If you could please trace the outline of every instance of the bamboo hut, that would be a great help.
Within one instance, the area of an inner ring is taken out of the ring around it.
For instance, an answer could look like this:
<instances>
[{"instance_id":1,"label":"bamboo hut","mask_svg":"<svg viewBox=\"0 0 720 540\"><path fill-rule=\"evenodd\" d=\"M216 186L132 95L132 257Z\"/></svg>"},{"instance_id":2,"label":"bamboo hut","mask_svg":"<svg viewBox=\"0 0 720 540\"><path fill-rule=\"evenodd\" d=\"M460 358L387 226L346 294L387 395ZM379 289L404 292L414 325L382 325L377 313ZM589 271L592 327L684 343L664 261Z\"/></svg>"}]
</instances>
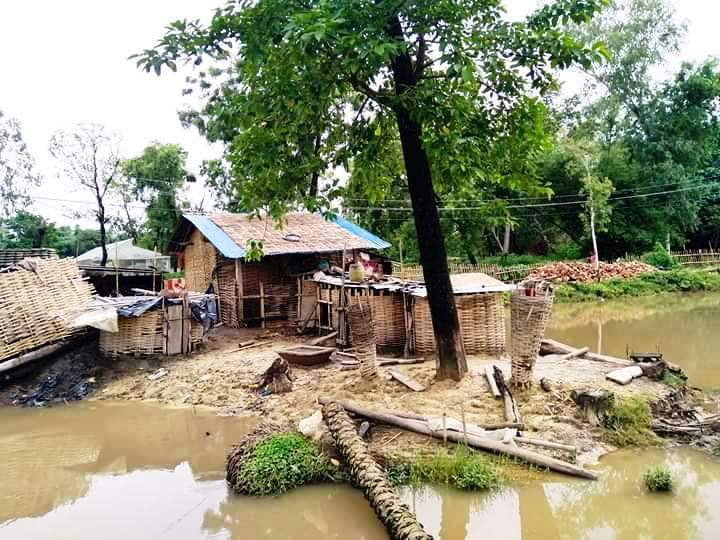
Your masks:
<instances>
[{"instance_id":1,"label":"bamboo hut","mask_svg":"<svg viewBox=\"0 0 720 540\"><path fill-rule=\"evenodd\" d=\"M180 266L184 269L186 285L189 290L204 291L211 289L218 295L221 322L231 327L248 326L279 326L294 325L322 311L314 301L321 302L315 289L301 291L300 277L319 269L328 269L335 265L342 265L342 254L353 260L363 251L388 248L390 244L367 231L340 217L328 221L318 214L295 212L286 215L280 228L267 215L260 218L242 214L183 215L167 249L177 253ZM263 258L258 262L246 261L246 246L250 240L262 241ZM332 327L332 312L324 309L325 327ZM312 302L302 303L301 298L306 295L314 297Z\"/></svg>"},{"instance_id":2,"label":"bamboo hut","mask_svg":"<svg viewBox=\"0 0 720 540\"><path fill-rule=\"evenodd\" d=\"M185 297L169 298L157 296L129 297L122 297L112 300L117 307L117 331L100 330L99 351L110 358L136 357L150 357L160 355L186 354L196 350L205 341L206 333L215 317L213 308L214 296L189 292Z\"/></svg>"}]
</instances>

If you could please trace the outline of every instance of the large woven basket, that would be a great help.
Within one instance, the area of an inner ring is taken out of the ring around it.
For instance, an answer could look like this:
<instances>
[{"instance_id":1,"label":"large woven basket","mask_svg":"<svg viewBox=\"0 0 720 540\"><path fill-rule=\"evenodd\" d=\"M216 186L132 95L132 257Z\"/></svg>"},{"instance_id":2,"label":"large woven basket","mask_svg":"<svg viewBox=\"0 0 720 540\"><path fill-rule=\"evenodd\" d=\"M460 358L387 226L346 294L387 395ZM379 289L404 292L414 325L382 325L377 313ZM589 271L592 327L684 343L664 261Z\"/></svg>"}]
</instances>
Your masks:
<instances>
[{"instance_id":1,"label":"large woven basket","mask_svg":"<svg viewBox=\"0 0 720 540\"><path fill-rule=\"evenodd\" d=\"M551 314L554 297L553 291L548 288L526 288L523 286L511 292L510 302L511 306L511 335L512 345L511 364L512 384L517 387L529 387L532 382L532 373L546 327L547 322ZM535 296L528 295L528 291L533 291Z\"/></svg>"},{"instance_id":2,"label":"large woven basket","mask_svg":"<svg viewBox=\"0 0 720 540\"><path fill-rule=\"evenodd\" d=\"M352 346L360 363L361 376L366 379L374 377L377 373L376 362L376 340L373 322L372 311L369 303L358 298L358 302L347 305L347 312L350 329Z\"/></svg>"}]
</instances>

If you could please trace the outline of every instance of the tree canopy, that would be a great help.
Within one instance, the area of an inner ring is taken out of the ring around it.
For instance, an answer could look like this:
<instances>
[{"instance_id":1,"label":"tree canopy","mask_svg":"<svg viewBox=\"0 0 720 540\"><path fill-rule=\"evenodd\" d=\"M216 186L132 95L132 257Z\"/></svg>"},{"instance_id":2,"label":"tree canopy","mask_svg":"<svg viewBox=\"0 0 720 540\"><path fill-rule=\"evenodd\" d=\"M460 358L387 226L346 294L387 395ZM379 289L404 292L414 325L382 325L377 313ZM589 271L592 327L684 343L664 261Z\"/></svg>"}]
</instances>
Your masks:
<instances>
[{"instance_id":1,"label":"tree canopy","mask_svg":"<svg viewBox=\"0 0 720 540\"><path fill-rule=\"evenodd\" d=\"M16 119L6 116L0 109L0 218L8 216L15 210L24 206L28 202L29 187L39 184L39 179L34 170L34 161L27 148L22 136L20 123Z\"/></svg>"}]
</instances>

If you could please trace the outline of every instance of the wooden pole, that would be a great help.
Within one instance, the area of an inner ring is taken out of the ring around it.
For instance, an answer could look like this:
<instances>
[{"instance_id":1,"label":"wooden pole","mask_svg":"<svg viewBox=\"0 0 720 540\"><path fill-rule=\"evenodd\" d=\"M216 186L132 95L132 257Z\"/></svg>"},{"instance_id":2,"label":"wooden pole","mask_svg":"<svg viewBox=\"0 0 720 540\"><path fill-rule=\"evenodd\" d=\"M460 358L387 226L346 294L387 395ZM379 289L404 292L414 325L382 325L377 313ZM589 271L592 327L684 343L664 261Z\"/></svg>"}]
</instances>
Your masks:
<instances>
[{"instance_id":1,"label":"wooden pole","mask_svg":"<svg viewBox=\"0 0 720 540\"><path fill-rule=\"evenodd\" d=\"M574 476L594 480L598 479L596 475L592 472L572 464L527 450L507 445L501 442L468 434L467 439L468 446L494 453L512 456L530 464L547 468L554 471ZM345 400L337 402L346 410L353 413L379 422L398 427L414 432L441 439L446 438L453 442L460 443L464 442L464 435L453 431L443 430L442 435L439 431L434 431L424 422L417 420L403 418L381 411L376 411L359 406ZM319 401L322 405L335 401L327 397L321 397Z\"/></svg>"},{"instance_id":2,"label":"wooden pole","mask_svg":"<svg viewBox=\"0 0 720 540\"><path fill-rule=\"evenodd\" d=\"M265 313L264 290L263 283L259 281L260 301L260 309L261 327L264 328L266 327L265 318Z\"/></svg>"},{"instance_id":3,"label":"wooden pole","mask_svg":"<svg viewBox=\"0 0 720 540\"><path fill-rule=\"evenodd\" d=\"M242 271L240 259L235 259L235 274L236 288L237 300L236 304L238 324L240 325L244 318L244 291Z\"/></svg>"}]
</instances>

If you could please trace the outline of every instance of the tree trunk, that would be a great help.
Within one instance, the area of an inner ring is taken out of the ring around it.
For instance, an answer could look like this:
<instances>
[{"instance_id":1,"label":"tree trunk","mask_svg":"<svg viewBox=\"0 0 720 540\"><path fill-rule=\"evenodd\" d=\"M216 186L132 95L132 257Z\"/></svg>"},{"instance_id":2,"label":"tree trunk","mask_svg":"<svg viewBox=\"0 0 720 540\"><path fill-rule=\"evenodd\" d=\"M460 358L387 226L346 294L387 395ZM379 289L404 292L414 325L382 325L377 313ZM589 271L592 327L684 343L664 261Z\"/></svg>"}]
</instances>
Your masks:
<instances>
[{"instance_id":1,"label":"tree trunk","mask_svg":"<svg viewBox=\"0 0 720 540\"><path fill-rule=\"evenodd\" d=\"M347 463L354 483L360 488L378 517L386 528L390 537L394 540L432 540L432 536L426 533L414 515L402 502L382 470L371 456L366 445L358 435L355 426L341 405L336 402L330 402L322 407L323 417L339 452Z\"/></svg>"},{"instance_id":2,"label":"tree trunk","mask_svg":"<svg viewBox=\"0 0 720 540\"><path fill-rule=\"evenodd\" d=\"M502 248L502 254L509 254L510 250L511 230L510 224L506 224L504 231L504 236Z\"/></svg>"},{"instance_id":3,"label":"tree trunk","mask_svg":"<svg viewBox=\"0 0 720 540\"><path fill-rule=\"evenodd\" d=\"M105 210L101 200L98 196L98 219L100 231L100 240L102 253L101 266L105 266L107 262L108 258L107 245L107 236L105 218Z\"/></svg>"},{"instance_id":4,"label":"tree trunk","mask_svg":"<svg viewBox=\"0 0 720 540\"><path fill-rule=\"evenodd\" d=\"M403 104L399 103L394 106L406 170L420 254L427 291L432 323L435 336L438 361L437 379L451 378L459 381L467 371L467 366L449 274L445 244L441 229L429 162L421 141L421 127ZM403 53L393 59L392 65L396 96L402 96L417 83L409 54ZM399 40L405 40L399 18L393 17L387 31L390 36Z\"/></svg>"}]
</instances>

